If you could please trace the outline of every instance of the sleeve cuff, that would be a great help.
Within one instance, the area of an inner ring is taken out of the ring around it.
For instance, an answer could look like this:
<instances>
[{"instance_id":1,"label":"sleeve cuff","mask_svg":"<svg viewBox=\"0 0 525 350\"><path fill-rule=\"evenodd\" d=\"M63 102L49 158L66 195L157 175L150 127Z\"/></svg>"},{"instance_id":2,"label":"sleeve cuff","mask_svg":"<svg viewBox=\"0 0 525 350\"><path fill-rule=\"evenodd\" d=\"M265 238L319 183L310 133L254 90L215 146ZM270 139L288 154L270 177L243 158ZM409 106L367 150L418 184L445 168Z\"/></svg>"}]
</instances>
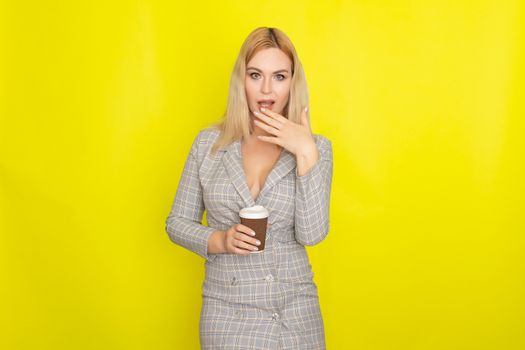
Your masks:
<instances>
[{"instance_id":1,"label":"sleeve cuff","mask_svg":"<svg viewBox=\"0 0 525 350\"><path fill-rule=\"evenodd\" d=\"M210 227L206 227L204 234L202 235L203 239L202 245L199 249L199 255L200 255L206 260L210 262L211 262L216 259L217 254L210 254L206 251L208 251L208 243L210 236L217 230L215 229Z\"/></svg>"}]
</instances>

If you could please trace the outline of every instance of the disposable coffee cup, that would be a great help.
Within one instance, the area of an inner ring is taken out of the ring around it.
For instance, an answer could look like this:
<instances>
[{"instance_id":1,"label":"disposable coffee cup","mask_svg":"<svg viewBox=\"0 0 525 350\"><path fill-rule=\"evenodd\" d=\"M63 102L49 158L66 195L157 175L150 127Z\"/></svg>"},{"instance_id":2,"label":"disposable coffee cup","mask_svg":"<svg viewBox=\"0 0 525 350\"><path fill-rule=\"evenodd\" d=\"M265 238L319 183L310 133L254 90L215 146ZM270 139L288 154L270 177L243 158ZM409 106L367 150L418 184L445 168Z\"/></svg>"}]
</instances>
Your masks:
<instances>
[{"instance_id":1,"label":"disposable coffee cup","mask_svg":"<svg viewBox=\"0 0 525 350\"><path fill-rule=\"evenodd\" d=\"M267 225L269 213L267 209L260 205L255 205L255 206L243 208L239 213L240 221L241 224L251 228L255 233L254 237L262 243L258 247L259 251L253 251L250 253L259 253L264 250L265 246Z\"/></svg>"}]
</instances>

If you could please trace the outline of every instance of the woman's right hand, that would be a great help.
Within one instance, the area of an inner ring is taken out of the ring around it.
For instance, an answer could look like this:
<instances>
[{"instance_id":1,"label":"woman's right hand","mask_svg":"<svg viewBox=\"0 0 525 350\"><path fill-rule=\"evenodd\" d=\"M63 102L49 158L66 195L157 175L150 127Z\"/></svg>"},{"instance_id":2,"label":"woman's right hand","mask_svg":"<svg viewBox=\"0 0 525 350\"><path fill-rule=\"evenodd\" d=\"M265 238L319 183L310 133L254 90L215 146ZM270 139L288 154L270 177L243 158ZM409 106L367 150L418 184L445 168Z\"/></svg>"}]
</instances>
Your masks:
<instances>
[{"instance_id":1,"label":"woman's right hand","mask_svg":"<svg viewBox=\"0 0 525 350\"><path fill-rule=\"evenodd\" d=\"M231 253L241 255L249 255L252 251L256 251L258 250L257 246L261 243L251 234L253 230L247 226L237 223L231 227L225 232L224 239L224 247L227 253Z\"/></svg>"}]
</instances>

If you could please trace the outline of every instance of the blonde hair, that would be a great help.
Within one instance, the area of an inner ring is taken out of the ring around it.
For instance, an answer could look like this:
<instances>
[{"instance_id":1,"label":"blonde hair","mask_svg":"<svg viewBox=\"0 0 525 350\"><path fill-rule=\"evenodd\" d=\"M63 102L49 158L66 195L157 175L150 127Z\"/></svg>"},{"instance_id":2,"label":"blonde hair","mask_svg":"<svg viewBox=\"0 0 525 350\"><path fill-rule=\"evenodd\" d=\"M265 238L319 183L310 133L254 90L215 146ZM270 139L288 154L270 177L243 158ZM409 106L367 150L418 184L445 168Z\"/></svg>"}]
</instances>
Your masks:
<instances>
[{"instance_id":1,"label":"blonde hair","mask_svg":"<svg viewBox=\"0 0 525 350\"><path fill-rule=\"evenodd\" d=\"M212 155L219 149L243 137L247 139L253 131L250 121L250 113L246 97L245 86L246 65L258 51L269 48L277 48L283 51L290 59L292 63L292 75L289 99L283 111L283 116L296 123L301 123L301 110L308 106L308 92L306 80L302 65L291 41L283 32L276 28L266 27L259 27L252 31L245 40L241 48L233 69L230 81L227 108L222 120L211 126L220 130L220 135L211 150Z\"/></svg>"}]
</instances>

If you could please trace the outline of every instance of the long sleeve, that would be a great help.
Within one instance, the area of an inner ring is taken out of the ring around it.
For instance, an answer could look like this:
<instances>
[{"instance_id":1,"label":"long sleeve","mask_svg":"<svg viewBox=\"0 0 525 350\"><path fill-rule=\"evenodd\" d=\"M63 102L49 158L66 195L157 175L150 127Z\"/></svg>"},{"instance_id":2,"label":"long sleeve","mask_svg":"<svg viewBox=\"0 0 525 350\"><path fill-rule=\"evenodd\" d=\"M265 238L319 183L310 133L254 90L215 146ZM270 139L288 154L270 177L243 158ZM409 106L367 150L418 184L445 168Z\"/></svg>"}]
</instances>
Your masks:
<instances>
[{"instance_id":1,"label":"long sleeve","mask_svg":"<svg viewBox=\"0 0 525 350\"><path fill-rule=\"evenodd\" d=\"M318 135L316 142L319 152L319 158L317 162L307 173L300 176L296 173L295 225L295 236L298 243L305 246L315 245L325 239L329 230L329 213L333 166L332 148L331 141L324 137Z\"/></svg>"},{"instance_id":2,"label":"long sleeve","mask_svg":"<svg viewBox=\"0 0 525 350\"><path fill-rule=\"evenodd\" d=\"M204 208L204 204L202 196L202 189L199 176L198 165L198 156L199 136L197 136L194 141L183 170L169 216L166 221L166 230L171 241L201 256L207 260L214 260L216 256L215 254L208 255L208 240L215 229L201 224Z\"/></svg>"}]
</instances>

